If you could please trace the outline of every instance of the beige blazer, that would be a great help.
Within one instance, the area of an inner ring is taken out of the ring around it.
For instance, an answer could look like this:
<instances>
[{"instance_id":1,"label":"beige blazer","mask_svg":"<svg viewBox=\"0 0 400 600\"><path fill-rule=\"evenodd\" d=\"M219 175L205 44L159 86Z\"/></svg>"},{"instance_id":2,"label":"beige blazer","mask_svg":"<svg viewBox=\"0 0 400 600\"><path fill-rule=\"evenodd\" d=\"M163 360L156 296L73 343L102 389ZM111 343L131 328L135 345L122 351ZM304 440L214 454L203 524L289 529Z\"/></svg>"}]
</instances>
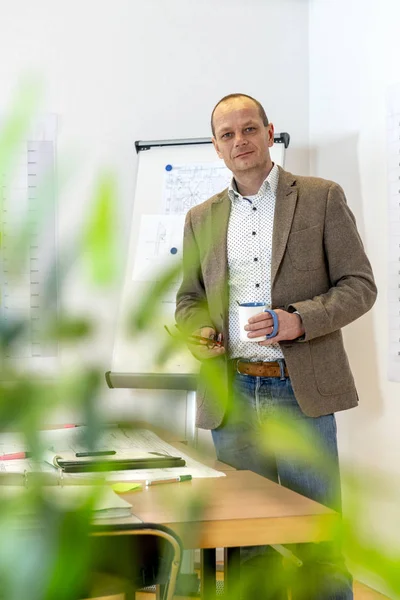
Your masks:
<instances>
[{"instance_id":1,"label":"beige blazer","mask_svg":"<svg viewBox=\"0 0 400 600\"><path fill-rule=\"evenodd\" d=\"M377 292L371 268L356 227L355 219L347 205L343 189L333 182L313 177L294 176L280 168L274 219L271 273L272 307L299 310L305 329L305 340L280 343L297 400L305 414L315 417L357 406L358 398L342 339L341 328L358 318L373 306ZM229 194L226 190L188 211L186 219L184 237L184 259L183 280L177 295L176 319L179 326L187 332L192 332L200 327L209 326L223 332L226 343L228 339L227 232L230 210ZM197 426L211 430L221 425L226 409L226 402L217 402L204 386L201 378L198 392ZM209 359L218 362L223 377L227 377L226 362L228 357Z\"/></svg>"}]
</instances>

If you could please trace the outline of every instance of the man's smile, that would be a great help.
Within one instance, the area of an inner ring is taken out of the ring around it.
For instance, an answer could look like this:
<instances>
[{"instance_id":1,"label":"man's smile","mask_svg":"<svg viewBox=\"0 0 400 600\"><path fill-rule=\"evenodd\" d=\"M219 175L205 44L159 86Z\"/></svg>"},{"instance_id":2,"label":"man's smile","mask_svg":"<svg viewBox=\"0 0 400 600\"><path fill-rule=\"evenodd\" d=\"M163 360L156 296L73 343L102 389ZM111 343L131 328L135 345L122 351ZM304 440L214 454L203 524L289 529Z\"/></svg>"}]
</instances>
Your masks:
<instances>
[{"instance_id":1,"label":"man's smile","mask_svg":"<svg viewBox=\"0 0 400 600\"><path fill-rule=\"evenodd\" d=\"M240 158L245 157L253 153L253 151L248 151L241 153L235 156L235 158Z\"/></svg>"}]
</instances>

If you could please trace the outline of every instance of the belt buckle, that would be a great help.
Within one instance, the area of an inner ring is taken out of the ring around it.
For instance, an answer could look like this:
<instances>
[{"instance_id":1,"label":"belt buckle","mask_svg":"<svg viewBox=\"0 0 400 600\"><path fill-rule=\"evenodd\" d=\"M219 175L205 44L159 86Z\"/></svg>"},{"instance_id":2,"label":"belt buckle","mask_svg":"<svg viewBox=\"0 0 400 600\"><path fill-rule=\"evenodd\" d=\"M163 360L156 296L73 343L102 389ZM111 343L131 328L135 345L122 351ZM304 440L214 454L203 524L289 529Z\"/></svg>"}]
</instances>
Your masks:
<instances>
[{"instance_id":1,"label":"belt buckle","mask_svg":"<svg viewBox=\"0 0 400 600\"><path fill-rule=\"evenodd\" d=\"M238 358L236 359L235 360L235 369L237 373L241 375L246 374L241 372L240 372L238 368L239 364L239 363L241 360L242 359Z\"/></svg>"}]
</instances>

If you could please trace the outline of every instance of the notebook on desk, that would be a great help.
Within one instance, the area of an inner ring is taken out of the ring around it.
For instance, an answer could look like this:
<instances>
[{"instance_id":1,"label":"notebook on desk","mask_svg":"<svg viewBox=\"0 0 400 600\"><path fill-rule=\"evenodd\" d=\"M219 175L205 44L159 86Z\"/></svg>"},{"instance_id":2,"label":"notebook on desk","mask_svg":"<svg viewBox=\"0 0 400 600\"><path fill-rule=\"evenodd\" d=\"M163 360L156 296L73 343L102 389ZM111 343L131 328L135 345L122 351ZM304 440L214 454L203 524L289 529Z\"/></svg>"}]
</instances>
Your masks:
<instances>
[{"instance_id":1,"label":"notebook on desk","mask_svg":"<svg viewBox=\"0 0 400 600\"><path fill-rule=\"evenodd\" d=\"M67 473L79 472L110 471L127 470L181 467L186 465L185 460L178 456L165 455L158 453L147 452L132 450L134 451L117 451L111 455L103 455L99 454L90 456L76 456L80 453L67 452L57 453L47 451L44 455L44 460L55 467L61 469Z\"/></svg>"},{"instance_id":2,"label":"notebook on desk","mask_svg":"<svg viewBox=\"0 0 400 600\"><path fill-rule=\"evenodd\" d=\"M92 510L94 519L133 517L131 504L116 494L111 487L106 485L93 487L86 485L83 486L69 486L65 487L57 486L45 486L41 487L41 494L48 502L64 510L79 510L85 505L90 497L94 499ZM26 517L35 516L37 507L23 487L15 485L0 485L0 501L11 501L17 509L16 513Z\"/></svg>"}]
</instances>

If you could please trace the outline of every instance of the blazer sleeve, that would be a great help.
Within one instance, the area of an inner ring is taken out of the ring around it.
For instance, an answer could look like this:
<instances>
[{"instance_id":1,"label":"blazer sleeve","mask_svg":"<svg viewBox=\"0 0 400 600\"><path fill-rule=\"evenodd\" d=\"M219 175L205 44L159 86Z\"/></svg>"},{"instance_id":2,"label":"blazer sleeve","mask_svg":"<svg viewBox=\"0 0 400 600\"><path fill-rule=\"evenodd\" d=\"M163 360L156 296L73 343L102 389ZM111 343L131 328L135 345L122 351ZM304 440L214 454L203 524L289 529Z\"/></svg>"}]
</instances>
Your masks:
<instances>
[{"instance_id":1,"label":"blazer sleeve","mask_svg":"<svg viewBox=\"0 0 400 600\"><path fill-rule=\"evenodd\" d=\"M368 311L373 305L377 295L377 291L370 263L365 253L361 239L357 230L355 218L348 206L342 188L336 184L332 184L328 191L326 206L324 229L324 249L331 286L328 291L311 299L292 303L289 308L298 311L302 319L305 330L304 341L329 334L352 322Z\"/></svg>"},{"instance_id":2,"label":"blazer sleeve","mask_svg":"<svg viewBox=\"0 0 400 600\"><path fill-rule=\"evenodd\" d=\"M183 249L183 267L182 282L177 293L175 317L178 327L187 334L192 334L194 331L203 327L212 327L212 322L209 313L201 267L200 250L193 230L191 210L186 217L184 230Z\"/></svg>"}]
</instances>

